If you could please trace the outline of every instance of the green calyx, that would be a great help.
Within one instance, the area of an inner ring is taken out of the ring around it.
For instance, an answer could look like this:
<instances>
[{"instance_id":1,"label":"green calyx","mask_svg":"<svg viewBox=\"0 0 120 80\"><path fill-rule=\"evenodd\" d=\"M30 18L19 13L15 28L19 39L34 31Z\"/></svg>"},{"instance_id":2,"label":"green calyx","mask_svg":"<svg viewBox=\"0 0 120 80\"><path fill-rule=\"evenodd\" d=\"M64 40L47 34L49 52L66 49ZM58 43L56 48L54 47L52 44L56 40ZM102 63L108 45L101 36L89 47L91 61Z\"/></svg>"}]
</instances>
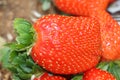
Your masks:
<instances>
[{"instance_id":1,"label":"green calyx","mask_svg":"<svg viewBox=\"0 0 120 80\"><path fill-rule=\"evenodd\" d=\"M12 43L6 44L5 48L4 48L0 51L2 51L0 54L2 54L2 58L1 61L4 68L6 68L11 71L13 76L12 75L13 80L30 80L30 78L34 75L38 75L44 72L44 70L35 63L34 62L29 54L30 54L31 49L34 43L36 38L35 39L35 35L36 37L35 32L31 23L24 19L20 18L16 18L13 23L14 24L14 28L17 34L16 41Z\"/></svg>"},{"instance_id":2,"label":"green calyx","mask_svg":"<svg viewBox=\"0 0 120 80\"><path fill-rule=\"evenodd\" d=\"M33 28L31 23L24 19L20 18L17 18L15 19L13 25L14 23L14 28L17 34L18 34L16 38L16 42L12 44L10 44L10 47L14 50L21 50L30 49L31 46L33 46L33 44L35 41L35 35L36 37L35 32Z\"/></svg>"}]
</instances>

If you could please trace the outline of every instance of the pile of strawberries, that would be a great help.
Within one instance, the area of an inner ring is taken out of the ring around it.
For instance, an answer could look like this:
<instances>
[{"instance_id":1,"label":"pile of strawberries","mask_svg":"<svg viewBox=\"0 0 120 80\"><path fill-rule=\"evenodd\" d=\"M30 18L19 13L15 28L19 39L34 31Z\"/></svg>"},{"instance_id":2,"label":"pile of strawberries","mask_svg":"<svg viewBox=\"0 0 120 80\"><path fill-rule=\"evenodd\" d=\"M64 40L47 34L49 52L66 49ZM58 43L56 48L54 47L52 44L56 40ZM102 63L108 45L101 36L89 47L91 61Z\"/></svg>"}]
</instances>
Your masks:
<instances>
[{"instance_id":1,"label":"pile of strawberries","mask_svg":"<svg viewBox=\"0 0 120 80\"><path fill-rule=\"evenodd\" d=\"M95 68L100 61L107 61L116 60L120 59L120 26L112 17L106 10L108 6L114 0L53 0L55 5L60 9L60 10L72 15L73 16L66 16L54 14L49 14L51 15L44 16L36 21L34 24L34 28L37 36L36 41L32 49L31 55L34 61L52 74L50 74L47 72L43 74L43 75L39 77L34 79L35 80L68 80L66 79L71 80L68 77L66 78L61 75L74 75L79 73L83 73L83 79L81 80L116 80L114 76L108 72ZM58 75L53 75L53 74L57 74Z\"/></svg>"},{"instance_id":2,"label":"pile of strawberries","mask_svg":"<svg viewBox=\"0 0 120 80\"><path fill-rule=\"evenodd\" d=\"M67 78L60 76L63 75L71 75L75 74L82 73L84 74L82 80L116 80L114 76L108 72L95 68L97 64L101 61L108 61L113 60L120 59L120 50L119 52L120 46L120 26L117 22L117 21L113 19L111 15L106 11L106 9L111 2L113 2L113 0L53 0L55 5L60 9L60 10L72 15L73 16L65 16L53 14L48 15L41 18L37 20L34 24L34 28L37 36L35 44L32 49L31 55L33 59L37 64L41 66L46 70L52 73L52 75L47 73L46 73L39 77L34 79L35 80L67 80ZM58 75L53 75L53 74L57 74Z\"/></svg>"},{"instance_id":3,"label":"pile of strawberries","mask_svg":"<svg viewBox=\"0 0 120 80\"><path fill-rule=\"evenodd\" d=\"M8 60L8 65L4 65L10 70L14 73L13 78L16 80L27 80L31 78L31 80L119 80L120 62L115 62L119 64L119 67L117 66L114 67L111 62L116 60L120 60L120 25L112 17L106 10L109 4L113 2L115 0L53 0L53 1L57 8L66 13L72 15L70 16L60 15L56 14L52 14L46 15L38 19L33 25L31 24L27 21L23 19L16 19L14 22L14 27L17 31L16 32L20 35L16 38L16 42L12 44L8 44L9 47L10 45L10 50L5 56L8 56L6 60L6 57L5 57L3 62L7 62ZM109 62L111 63L107 64L107 68L110 65L110 67L109 67L116 75L114 75L106 70L101 69L101 68L97 66L102 62ZM82 75L82 77L75 78L74 76L79 76L77 75ZM26 54L30 54L29 56ZM114 72L117 71L117 73ZM116 77L117 74L118 77Z\"/></svg>"},{"instance_id":4,"label":"pile of strawberries","mask_svg":"<svg viewBox=\"0 0 120 80\"><path fill-rule=\"evenodd\" d=\"M34 28L37 36L35 44L32 49L31 54L32 57L35 62L46 70L52 73L51 75L47 72L40 76L40 77L33 79L36 80L68 80L66 79L71 80L68 77L66 78L61 75L74 75L79 73L83 73L83 79L81 80L116 80L114 76L108 72L95 68L97 64L101 61L105 61L116 60L120 59L120 26L112 17L106 10L108 6L114 0L54 0L54 3L60 10L72 15L73 16L64 16L55 14L51 14L43 17L37 20L34 24ZM53 75L53 74L57 74L58 75Z\"/></svg>"}]
</instances>

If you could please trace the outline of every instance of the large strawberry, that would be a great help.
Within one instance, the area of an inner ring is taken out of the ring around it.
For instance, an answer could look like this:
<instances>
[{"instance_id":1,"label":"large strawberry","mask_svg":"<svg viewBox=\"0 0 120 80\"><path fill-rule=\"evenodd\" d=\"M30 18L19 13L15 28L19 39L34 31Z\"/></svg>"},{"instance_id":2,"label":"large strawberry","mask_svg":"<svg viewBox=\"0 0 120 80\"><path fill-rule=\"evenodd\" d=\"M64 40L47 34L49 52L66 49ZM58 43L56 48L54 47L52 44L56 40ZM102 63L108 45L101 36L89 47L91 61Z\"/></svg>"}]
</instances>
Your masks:
<instances>
[{"instance_id":1,"label":"large strawberry","mask_svg":"<svg viewBox=\"0 0 120 80\"><path fill-rule=\"evenodd\" d=\"M78 15L82 15L86 16L91 15L91 11L92 13L94 9L94 11L99 10L106 10L107 7L109 3L109 0L54 0L55 5L61 10L69 14Z\"/></svg>"},{"instance_id":2,"label":"large strawberry","mask_svg":"<svg viewBox=\"0 0 120 80\"><path fill-rule=\"evenodd\" d=\"M94 18L84 17L78 17L54 15L47 15L49 16L45 16L37 20L38 21L34 24L34 28L36 31L36 36L37 36L35 44L33 48L32 49L31 55L33 59L37 64L41 66L45 69L54 73L61 74L73 74L85 71L91 68L92 67L96 66L99 61L101 53L100 47L101 42L100 35L100 31L99 24Z\"/></svg>"},{"instance_id":3,"label":"large strawberry","mask_svg":"<svg viewBox=\"0 0 120 80\"><path fill-rule=\"evenodd\" d=\"M100 69L96 68L93 68L89 70L84 73L83 80L116 80L114 76L110 73L106 71L104 71Z\"/></svg>"},{"instance_id":4,"label":"large strawberry","mask_svg":"<svg viewBox=\"0 0 120 80\"><path fill-rule=\"evenodd\" d=\"M40 76L36 78L33 79L35 80L67 80L63 77L59 76L51 74L50 74L46 72L47 73L44 73Z\"/></svg>"}]
</instances>

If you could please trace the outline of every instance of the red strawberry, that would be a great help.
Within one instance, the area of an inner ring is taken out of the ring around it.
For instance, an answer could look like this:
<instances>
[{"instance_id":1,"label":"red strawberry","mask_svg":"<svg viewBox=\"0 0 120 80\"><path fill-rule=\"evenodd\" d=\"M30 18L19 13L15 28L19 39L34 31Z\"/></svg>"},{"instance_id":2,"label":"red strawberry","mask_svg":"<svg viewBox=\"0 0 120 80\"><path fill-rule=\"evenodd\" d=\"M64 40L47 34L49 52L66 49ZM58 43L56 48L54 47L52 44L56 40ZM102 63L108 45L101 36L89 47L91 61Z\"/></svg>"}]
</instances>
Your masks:
<instances>
[{"instance_id":1,"label":"red strawberry","mask_svg":"<svg viewBox=\"0 0 120 80\"><path fill-rule=\"evenodd\" d=\"M85 71L91 68L92 67L96 66L99 61L101 55L100 44L101 44L100 33L99 23L93 18L85 17L72 17L56 15L49 15L41 18L34 24L34 27L36 31L37 39L35 44L33 48L32 47L32 51L31 55L33 59L37 64L41 66L45 69L54 73L61 74L74 74Z\"/></svg>"},{"instance_id":2,"label":"red strawberry","mask_svg":"<svg viewBox=\"0 0 120 80\"><path fill-rule=\"evenodd\" d=\"M100 29L101 27L101 32L102 46L103 54L103 58L109 60L120 59L120 25L110 16L112 15L110 15L105 11L106 7L111 0L73 0L75 1L71 0L54 0L54 1L58 7L62 10L67 11L65 12L71 13L77 15L84 15L89 16L96 17L96 18L99 22L101 26ZM100 4L97 4L98 3ZM93 7L90 7L91 6Z\"/></svg>"},{"instance_id":3,"label":"red strawberry","mask_svg":"<svg viewBox=\"0 0 120 80\"><path fill-rule=\"evenodd\" d=\"M110 60L119 59L120 59L120 25L116 22L118 21L116 21L112 18L110 14L109 14L105 11L99 10L99 11L92 13L93 17L95 16L99 21L101 26L100 29L101 27L101 32L102 46L103 54L102 54L104 59Z\"/></svg>"},{"instance_id":4,"label":"red strawberry","mask_svg":"<svg viewBox=\"0 0 120 80\"><path fill-rule=\"evenodd\" d=\"M83 80L116 80L114 76L110 73L106 71L100 70L102 69L93 68L85 72L83 76Z\"/></svg>"},{"instance_id":5,"label":"red strawberry","mask_svg":"<svg viewBox=\"0 0 120 80\"><path fill-rule=\"evenodd\" d=\"M100 10L106 10L107 7L109 3L109 0L54 0L55 5L61 10L67 13L75 15L81 15L88 16L89 15L90 16L92 11L95 10L93 11Z\"/></svg>"},{"instance_id":6,"label":"red strawberry","mask_svg":"<svg viewBox=\"0 0 120 80\"><path fill-rule=\"evenodd\" d=\"M52 74L50 74L46 72L47 73L42 74L40 77L36 78L33 79L35 80L67 80L65 78L60 76L56 76Z\"/></svg>"}]
</instances>

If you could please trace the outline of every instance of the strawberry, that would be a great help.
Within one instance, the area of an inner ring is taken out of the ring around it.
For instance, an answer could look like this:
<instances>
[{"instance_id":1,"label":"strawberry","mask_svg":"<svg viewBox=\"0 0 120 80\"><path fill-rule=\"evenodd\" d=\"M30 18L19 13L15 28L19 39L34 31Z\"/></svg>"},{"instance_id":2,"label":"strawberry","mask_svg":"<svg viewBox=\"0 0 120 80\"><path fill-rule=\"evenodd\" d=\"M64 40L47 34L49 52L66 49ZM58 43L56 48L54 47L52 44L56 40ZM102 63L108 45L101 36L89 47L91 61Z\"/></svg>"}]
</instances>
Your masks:
<instances>
[{"instance_id":1,"label":"strawberry","mask_svg":"<svg viewBox=\"0 0 120 80\"><path fill-rule=\"evenodd\" d=\"M116 78L110 73L106 71L96 68L93 68L85 72L83 76L83 80L116 80Z\"/></svg>"},{"instance_id":2,"label":"strawberry","mask_svg":"<svg viewBox=\"0 0 120 80\"><path fill-rule=\"evenodd\" d=\"M68 0L54 0L54 1L58 8L60 8L60 9L69 13L71 13L75 15L80 15L94 17L99 21L101 28L100 26L101 31L102 47L103 55L102 53L103 59L107 60L111 60L120 59L120 27L118 23L112 18L110 14L109 14L105 11L106 7L107 6L109 2L114 1L112 0L98 0L94 1L96 0L80 0L82 1L77 0L71 1L73 0L66 1ZM95 3L99 3L100 4L95 4ZM73 4L74 6L75 4L75 8L74 8ZM89 6L92 5L92 7ZM97 1L98 1L99 2L95 2ZM73 7L71 7L72 5ZM84 2L86 3L83 3Z\"/></svg>"},{"instance_id":3,"label":"strawberry","mask_svg":"<svg viewBox=\"0 0 120 80\"><path fill-rule=\"evenodd\" d=\"M107 7L109 3L109 0L73 0L75 1L71 0L54 0L55 5L62 11L63 11L69 14L77 15L81 15L88 16L89 15L90 17L91 13L92 12L98 10L106 10Z\"/></svg>"},{"instance_id":4,"label":"strawberry","mask_svg":"<svg viewBox=\"0 0 120 80\"><path fill-rule=\"evenodd\" d=\"M120 25L116 22L118 21L116 21L112 18L110 14L109 14L105 11L100 10L96 12L94 12L92 13L92 17L94 17L94 16L98 19L101 26L100 29L101 27L101 33L102 47L103 55L102 53L103 58L107 60L111 60L120 59Z\"/></svg>"},{"instance_id":5,"label":"strawberry","mask_svg":"<svg viewBox=\"0 0 120 80\"><path fill-rule=\"evenodd\" d=\"M67 80L65 78L60 76L56 76L52 74L50 74L46 72L44 73L39 77L37 78L32 79L35 80Z\"/></svg>"},{"instance_id":6,"label":"strawberry","mask_svg":"<svg viewBox=\"0 0 120 80\"><path fill-rule=\"evenodd\" d=\"M53 73L62 74L74 74L85 71L97 65L99 61L101 54L101 48L100 43L101 45L100 32L99 24L94 18L86 17L81 17L63 16L52 14L53 15L48 15L41 18L37 20L35 24L34 23L34 28L37 36L36 41L32 49L31 54L31 55L33 59L37 64L41 66L45 69Z\"/></svg>"}]
</instances>

